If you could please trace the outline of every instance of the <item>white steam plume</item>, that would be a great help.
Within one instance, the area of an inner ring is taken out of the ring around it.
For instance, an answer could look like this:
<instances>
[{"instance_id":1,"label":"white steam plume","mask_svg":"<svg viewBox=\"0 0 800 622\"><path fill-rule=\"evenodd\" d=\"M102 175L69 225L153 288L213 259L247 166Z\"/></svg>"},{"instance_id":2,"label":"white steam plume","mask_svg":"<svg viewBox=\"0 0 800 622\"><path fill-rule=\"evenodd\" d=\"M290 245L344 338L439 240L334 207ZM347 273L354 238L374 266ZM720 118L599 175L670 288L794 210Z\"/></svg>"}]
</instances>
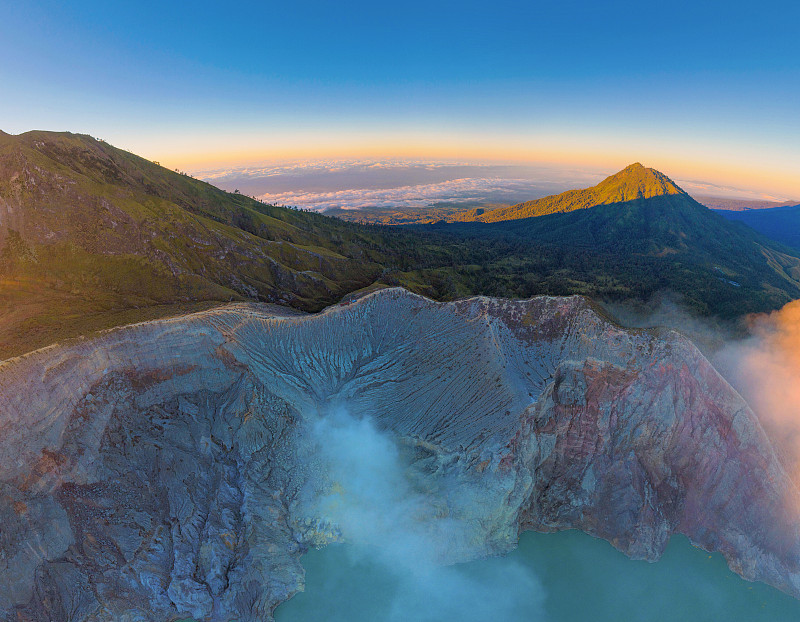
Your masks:
<instances>
[{"instance_id":1,"label":"white steam plume","mask_svg":"<svg viewBox=\"0 0 800 622\"><path fill-rule=\"evenodd\" d=\"M538 610L528 612L531 622L544 619L542 587L529 568L509 561L493 576L479 580L468 575L457 565L441 565L451 547L463 547L472 532L463 521L448 516L448 508L439 495L428 495L424 488L437 485L412 476L402 452L391 436L378 430L369 418L358 419L340 409L320 419L314 426L313 432L320 458L332 483L326 493L317 498L315 513L338 526L353 555L364 556L379 563L397 579L397 589L389 609L388 622L458 619L463 622L510 619L522 601L530 603L532 594L537 594Z\"/></svg>"}]
</instances>

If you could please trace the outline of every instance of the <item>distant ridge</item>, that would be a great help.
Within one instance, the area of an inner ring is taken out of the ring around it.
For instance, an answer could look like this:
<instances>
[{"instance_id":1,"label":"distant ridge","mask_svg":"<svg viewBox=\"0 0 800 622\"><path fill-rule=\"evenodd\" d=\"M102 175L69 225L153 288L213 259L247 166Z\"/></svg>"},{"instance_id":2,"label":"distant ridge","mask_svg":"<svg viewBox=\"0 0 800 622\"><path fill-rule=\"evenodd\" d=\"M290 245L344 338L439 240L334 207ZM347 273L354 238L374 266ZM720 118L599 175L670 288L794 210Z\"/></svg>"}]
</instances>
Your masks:
<instances>
[{"instance_id":1,"label":"distant ridge","mask_svg":"<svg viewBox=\"0 0 800 622\"><path fill-rule=\"evenodd\" d=\"M779 201L740 199L702 195L694 195L695 200L713 210L740 211L763 210L785 207L794 207L800 205L800 199Z\"/></svg>"},{"instance_id":2,"label":"distant ridge","mask_svg":"<svg viewBox=\"0 0 800 622\"><path fill-rule=\"evenodd\" d=\"M456 216L452 220L463 221L496 222L570 212L591 207L651 198L668 195L689 195L664 174L654 169L645 167L638 162L628 166L621 171L607 178L595 186L587 189L571 190L557 195L553 195L503 208L488 211L472 210Z\"/></svg>"}]
</instances>

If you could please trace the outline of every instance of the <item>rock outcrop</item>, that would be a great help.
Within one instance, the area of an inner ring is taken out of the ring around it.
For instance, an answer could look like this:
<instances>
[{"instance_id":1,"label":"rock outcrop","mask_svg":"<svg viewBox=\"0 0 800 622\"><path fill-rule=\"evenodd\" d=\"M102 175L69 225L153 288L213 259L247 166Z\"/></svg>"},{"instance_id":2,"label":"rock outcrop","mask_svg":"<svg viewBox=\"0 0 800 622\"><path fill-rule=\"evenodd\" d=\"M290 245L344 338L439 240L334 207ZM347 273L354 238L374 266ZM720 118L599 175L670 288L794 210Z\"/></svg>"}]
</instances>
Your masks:
<instances>
[{"instance_id":1,"label":"rock outcrop","mask_svg":"<svg viewBox=\"0 0 800 622\"><path fill-rule=\"evenodd\" d=\"M606 539L633 558L658 559L672 533L684 533L699 546L724 553L734 571L800 596L800 535L796 491L751 410L688 340L677 334L622 330L579 297L509 301L481 298L441 304L392 288L314 315L281 315L275 307L242 305L113 330L97 338L44 349L0 365L0 619L27 620L270 620L273 608L304 586L300 556L306 548L342 537L334 520L318 512L312 497L333 486L311 427L332 409L344 406L355 419L367 416L399 443L415 490L429 500L432 510L418 520L458 522L458 536L440 544L439 559L445 564L513 549L520 531L577 528Z\"/></svg>"}]
</instances>

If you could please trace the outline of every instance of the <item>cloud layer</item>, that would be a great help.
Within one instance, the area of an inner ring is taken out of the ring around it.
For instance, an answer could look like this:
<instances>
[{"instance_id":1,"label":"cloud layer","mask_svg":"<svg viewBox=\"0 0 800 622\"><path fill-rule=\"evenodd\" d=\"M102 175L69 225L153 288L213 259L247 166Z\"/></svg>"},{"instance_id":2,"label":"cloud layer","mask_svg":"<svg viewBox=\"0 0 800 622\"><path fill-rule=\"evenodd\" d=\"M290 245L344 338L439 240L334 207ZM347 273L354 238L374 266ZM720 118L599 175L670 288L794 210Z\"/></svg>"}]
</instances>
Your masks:
<instances>
[{"instance_id":1,"label":"cloud layer","mask_svg":"<svg viewBox=\"0 0 800 622\"><path fill-rule=\"evenodd\" d=\"M542 196L539 185L527 180L516 179L495 178L465 178L430 184L422 184L383 189L355 189L327 192L303 192L265 193L258 197L269 203L304 207L322 211L332 208L355 209L370 207L423 207L436 202L469 202L513 200L521 195Z\"/></svg>"},{"instance_id":2,"label":"cloud layer","mask_svg":"<svg viewBox=\"0 0 800 622\"><path fill-rule=\"evenodd\" d=\"M209 181L230 178L256 178L315 173L336 173L344 171L356 171L383 170L397 168L434 170L443 168L466 167L475 167L483 165L455 161L398 160L319 160L278 163L202 171L197 172L197 175Z\"/></svg>"},{"instance_id":3,"label":"cloud layer","mask_svg":"<svg viewBox=\"0 0 800 622\"><path fill-rule=\"evenodd\" d=\"M436 202L511 203L528 200L573 188L593 185L605 176L601 173L544 166L446 161L402 160L319 160L315 161L284 163L198 172L197 176L230 191L237 190L271 203L320 210L333 208L356 209L368 207L419 208Z\"/></svg>"}]
</instances>

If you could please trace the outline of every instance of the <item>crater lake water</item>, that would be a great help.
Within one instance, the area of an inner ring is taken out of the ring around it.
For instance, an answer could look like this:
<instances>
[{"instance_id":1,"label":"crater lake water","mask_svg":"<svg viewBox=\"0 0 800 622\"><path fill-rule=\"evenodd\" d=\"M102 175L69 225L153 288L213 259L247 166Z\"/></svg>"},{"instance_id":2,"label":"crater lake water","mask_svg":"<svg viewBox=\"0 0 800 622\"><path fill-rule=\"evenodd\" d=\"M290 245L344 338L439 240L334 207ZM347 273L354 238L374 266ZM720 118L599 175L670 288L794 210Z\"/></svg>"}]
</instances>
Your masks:
<instances>
[{"instance_id":1,"label":"crater lake water","mask_svg":"<svg viewBox=\"0 0 800 622\"><path fill-rule=\"evenodd\" d=\"M306 571L306 589L275 609L275 622L374 622L402 620L409 622L529 622L541 620L551 622L706 622L797 622L800 618L800 601L764 584L745 581L729 570L721 554L710 554L693 546L684 536L674 536L661 560L655 563L631 560L604 541L573 530L550 534L524 532L517 549L506 556L450 566L442 573L409 577L409 570L396 570L369 553L349 545L337 544L307 553L301 560Z\"/></svg>"}]
</instances>

